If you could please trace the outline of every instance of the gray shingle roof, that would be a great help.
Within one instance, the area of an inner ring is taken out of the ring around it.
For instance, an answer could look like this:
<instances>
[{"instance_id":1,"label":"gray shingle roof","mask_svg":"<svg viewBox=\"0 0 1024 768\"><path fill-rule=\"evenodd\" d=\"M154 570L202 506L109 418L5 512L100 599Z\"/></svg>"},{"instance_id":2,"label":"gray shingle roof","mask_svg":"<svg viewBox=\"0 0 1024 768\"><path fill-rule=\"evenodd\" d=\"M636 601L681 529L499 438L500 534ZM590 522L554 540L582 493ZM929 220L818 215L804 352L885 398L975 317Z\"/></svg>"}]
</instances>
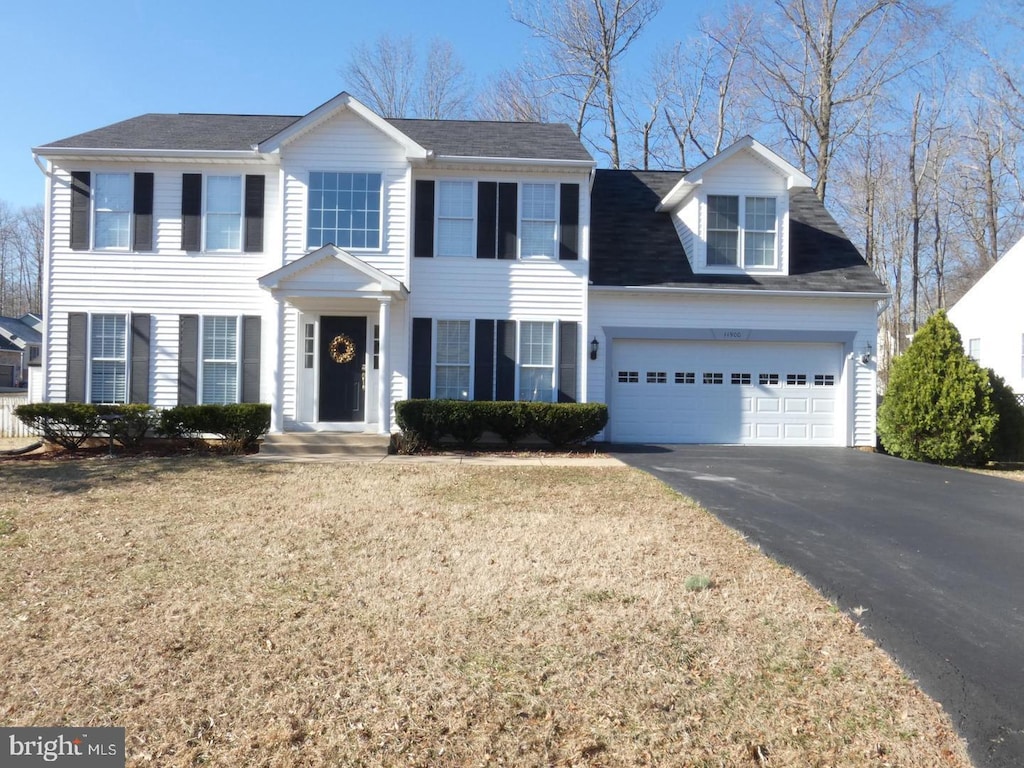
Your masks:
<instances>
[{"instance_id":1,"label":"gray shingle roof","mask_svg":"<svg viewBox=\"0 0 1024 768\"><path fill-rule=\"evenodd\" d=\"M198 151L245 151L279 133L300 118L292 116L192 114L146 114L44 145L42 149L94 149ZM388 122L425 148L439 155L478 157L570 160L592 161L591 157L568 125L481 121L393 119Z\"/></svg>"},{"instance_id":2,"label":"gray shingle roof","mask_svg":"<svg viewBox=\"0 0 1024 768\"><path fill-rule=\"evenodd\" d=\"M681 171L656 172L597 170L592 200L590 279L595 286L645 286L729 288L733 289L883 293L884 286L811 189L793 189L790 195L790 272L789 276L698 275L693 272L668 213L655 212L658 203L684 175Z\"/></svg>"},{"instance_id":3,"label":"gray shingle roof","mask_svg":"<svg viewBox=\"0 0 1024 768\"><path fill-rule=\"evenodd\" d=\"M3 316L0 316L0 328L6 333L0 333L0 341L6 341L5 336L12 335L20 342L36 344L41 343L42 337L40 331L21 321L21 319ZM21 349L23 344L14 343L10 348L17 349Z\"/></svg>"}]
</instances>

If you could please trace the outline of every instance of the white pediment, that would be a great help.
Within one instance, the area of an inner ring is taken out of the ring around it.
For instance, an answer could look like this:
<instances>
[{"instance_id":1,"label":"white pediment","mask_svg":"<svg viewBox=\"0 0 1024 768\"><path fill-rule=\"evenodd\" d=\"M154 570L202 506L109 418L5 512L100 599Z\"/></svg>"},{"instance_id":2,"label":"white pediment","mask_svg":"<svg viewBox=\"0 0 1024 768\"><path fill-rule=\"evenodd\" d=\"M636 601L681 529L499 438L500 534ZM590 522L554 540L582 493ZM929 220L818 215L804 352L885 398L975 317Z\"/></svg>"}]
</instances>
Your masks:
<instances>
[{"instance_id":1,"label":"white pediment","mask_svg":"<svg viewBox=\"0 0 1024 768\"><path fill-rule=\"evenodd\" d=\"M408 292L402 282L346 251L333 245L326 245L260 278L260 286L278 296L292 297L353 298L375 298L403 296Z\"/></svg>"}]
</instances>

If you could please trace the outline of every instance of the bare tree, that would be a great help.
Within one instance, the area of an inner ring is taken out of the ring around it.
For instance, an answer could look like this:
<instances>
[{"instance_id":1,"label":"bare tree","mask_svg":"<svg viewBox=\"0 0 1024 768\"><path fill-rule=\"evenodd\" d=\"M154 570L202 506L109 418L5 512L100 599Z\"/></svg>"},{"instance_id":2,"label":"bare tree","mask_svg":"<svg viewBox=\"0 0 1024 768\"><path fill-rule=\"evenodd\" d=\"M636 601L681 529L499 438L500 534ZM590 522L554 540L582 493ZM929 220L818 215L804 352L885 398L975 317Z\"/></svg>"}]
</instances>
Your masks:
<instances>
[{"instance_id":1,"label":"bare tree","mask_svg":"<svg viewBox=\"0 0 1024 768\"><path fill-rule=\"evenodd\" d=\"M490 79L478 94L476 112L477 119L517 122L549 122L552 118L553 110L549 102L549 97L539 91L537 81L524 66L514 70L502 70Z\"/></svg>"},{"instance_id":2,"label":"bare tree","mask_svg":"<svg viewBox=\"0 0 1024 768\"><path fill-rule=\"evenodd\" d=\"M424 57L419 56L417 41L411 37L394 38L383 34L370 45L362 44L355 47L348 62L342 71L357 96L376 112L385 117L460 118L467 116L470 110L472 89L463 66L449 42L437 39L431 41Z\"/></svg>"},{"instance_id":3,"label":"bare tree","mask_svg":"<svg viewBox=\"0 0 1024 768\"><path fill-rule=\"evenodd\" d=\"M618 63L647 25L661 9L663 0L512 0L512 18L525 26L544 43L549 63L547 76L572 113L577 134L582 137L591 109L600 115L604 141L594 147L608 156L611 167L618 168L622 164L617 116L618 102L616 71Z\"/></svg>"}]
</instances>

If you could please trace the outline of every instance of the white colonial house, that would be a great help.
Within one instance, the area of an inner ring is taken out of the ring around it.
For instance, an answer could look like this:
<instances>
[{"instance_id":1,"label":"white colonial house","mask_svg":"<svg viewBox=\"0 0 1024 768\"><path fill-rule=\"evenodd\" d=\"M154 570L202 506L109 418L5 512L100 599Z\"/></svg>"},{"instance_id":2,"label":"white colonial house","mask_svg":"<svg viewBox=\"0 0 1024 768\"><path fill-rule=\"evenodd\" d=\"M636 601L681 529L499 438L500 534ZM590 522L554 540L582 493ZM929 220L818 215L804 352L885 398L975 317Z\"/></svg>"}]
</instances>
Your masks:
<instances>
[{"instance_id":1,"label":"white colonial house","mask_svg":"<svg viewBox=\"0 0 1024 768\"><path fill-rule=\"evenodd\" d=\"M966 352L984 367L991 368L1019 395L1024 395L1024 304L1020 299L1020 290L1024 283L1024 238L1012 246L948 312L949 319L959 329Z\"/></svg>"},{"instance_id":2,"label":"white colonial house","mask_svg":"<svg viewBox=\"0 0 1024 768\"><path fill-rule=\"evenodd\" d=\"M749 137L690 172L596 171L594 161L566 125L384 119L344 92L305 116L147 114L34 149L46 173L45 396L49 401L148 402L159 408L188 403L267 402L272 406L272 431L393 432L395 403L408 397L607 402L611 411L604 437L610 441L869 446L875 443L875 369L870 353L883 286L815 196L807 176Z\"/></svg>"}]
</instances>

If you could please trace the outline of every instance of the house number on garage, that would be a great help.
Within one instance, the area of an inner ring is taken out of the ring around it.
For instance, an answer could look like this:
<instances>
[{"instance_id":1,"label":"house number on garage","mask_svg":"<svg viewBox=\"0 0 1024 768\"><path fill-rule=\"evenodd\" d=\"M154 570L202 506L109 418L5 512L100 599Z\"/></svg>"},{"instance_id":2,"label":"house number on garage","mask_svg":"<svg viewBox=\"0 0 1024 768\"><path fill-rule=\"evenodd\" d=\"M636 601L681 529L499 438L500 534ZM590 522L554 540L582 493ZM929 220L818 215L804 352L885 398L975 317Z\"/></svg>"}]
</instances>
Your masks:
<instances>
[{"instance_id":1,"label":"house number on garage","mask_svg":"<svg viewBox=\"0 0 1024 768\"><path fill-rule=\"evenodd\" d=\"M741 329L718 329L712 331L716 340L725 340L740 341L747 340L750 335L750 331Z\"/></svg>"}]
</instances>

